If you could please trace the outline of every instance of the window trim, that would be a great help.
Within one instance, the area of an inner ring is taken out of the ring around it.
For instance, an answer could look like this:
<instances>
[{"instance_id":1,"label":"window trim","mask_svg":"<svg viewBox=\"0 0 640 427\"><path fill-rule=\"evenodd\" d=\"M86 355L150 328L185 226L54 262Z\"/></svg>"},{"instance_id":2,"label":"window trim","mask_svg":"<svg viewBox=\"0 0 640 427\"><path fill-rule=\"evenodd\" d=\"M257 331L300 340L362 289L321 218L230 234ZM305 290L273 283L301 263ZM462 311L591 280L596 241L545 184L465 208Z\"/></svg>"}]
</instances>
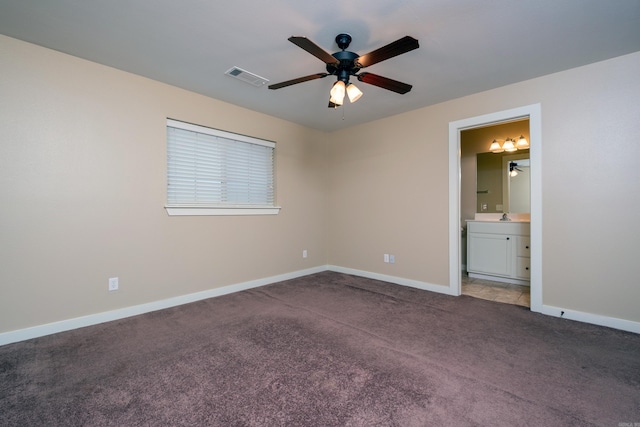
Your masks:
<instances>
[{"instance_id":1,"label":"window trim","mask_svg":"<svg viewBox=\"0 0 640 427\"><path fill-rule=\"evenodd\" d=\"M261 215L277 215L282 207L276 206L272 208L238 207L233 208L229 207L206 207L184 206L164 206L169 216L226 216Z\"/></svg>"},{"instance_id":2,"label":"window trim","mask_svg":"<svg viewBox=\"0 0 640 427\"><path fill-rule=\"evenodd\" d=\"M243 215L277 215L282 207L276 206L274 201L274 206L266 205L255 206L249 205L234 205L216 206L181 204L173 204L165 203L165 209L169 216L220 216ZM275 151L276 143L271 141L225 131L167 118L165 128L171 127L194 132L206 134L252 144L260 145L272 148L275 156ZM275 186L275 157L274 158L273 180ZM168 175L165 175L167 179L166 185L168 185ZM166 151L168 156L168 146Z\"/></svg>"}]
</instances>

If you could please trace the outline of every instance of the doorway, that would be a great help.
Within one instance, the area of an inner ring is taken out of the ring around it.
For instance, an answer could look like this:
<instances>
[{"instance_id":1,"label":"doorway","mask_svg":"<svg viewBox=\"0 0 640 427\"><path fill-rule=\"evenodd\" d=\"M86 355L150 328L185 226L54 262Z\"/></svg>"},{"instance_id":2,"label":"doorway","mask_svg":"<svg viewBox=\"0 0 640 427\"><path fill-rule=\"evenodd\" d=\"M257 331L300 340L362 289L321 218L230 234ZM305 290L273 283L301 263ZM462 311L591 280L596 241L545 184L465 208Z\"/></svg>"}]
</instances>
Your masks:
<instances>
[{"instance_id":1,"label":"doorway","mask_svg":"<svg viewBox=\"0 0 640 427\"><path fill-rule=\"evenodd\" d=\"M461 131L480 127L484 127L509 121L528 118L530 125L530 155L531 163L530 167L531 189L531 270L530 293L530 307L532 311L540 312L542 308L542 285L541 281L542 271L542 262L541 171L541 112L540 103L527 106L457 121L449 123L449 258L450 292L455 295L461 295L461 232L462 231L460 197L461 178L460 135Z\"/></svg>"},{"instance_id":2,"label":"doorway","mask_svg":"<svg viewBox=\"0 0 640 427\"><path fill-rule=\"evenodd\" d=\"M499 148L509 140L515 141L522 138L527 142L530 138L530 126L528 118L461 130L460 141L461 172L460 176L461 260L461 293L472 297L504 303L530 307L530 289L528 281L505 279L491 276L481 277L477 274L468 274L469 255L467 253L469 220L475 220L480 215L497 219L506 212L513 219L529 220L530 211L529 144L507 150ZM518 267L514 262L512 274L516 273Z\"/></svg>"}]
</instances>

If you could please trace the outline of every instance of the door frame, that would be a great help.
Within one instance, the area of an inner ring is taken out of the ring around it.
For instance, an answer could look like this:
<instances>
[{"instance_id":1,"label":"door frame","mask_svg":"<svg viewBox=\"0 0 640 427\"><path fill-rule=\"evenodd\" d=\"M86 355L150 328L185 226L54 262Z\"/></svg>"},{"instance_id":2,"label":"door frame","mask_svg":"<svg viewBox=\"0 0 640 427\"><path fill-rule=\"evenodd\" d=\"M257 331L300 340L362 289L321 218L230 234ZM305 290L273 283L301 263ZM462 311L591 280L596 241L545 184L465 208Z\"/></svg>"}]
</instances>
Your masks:
<instances>
[{"instance_id":1,"label":"door frame","mask_svg":"<svg viewBox=\"0 0 640 427\"><path fill-rule=\"evenodd\" d=\"M461 150L460 145L461 131L484 126L498 124L516 119L529 119L531 198L531 279L530 283L531 299L530 310L536 312L542 312L542 181L541 177L542 165L541 104L533 104L525 106L455 121L449 123L449 261L450 293L454 295L461 295L461 219L460 203L461 185Z\"/></svg>"}]
</instances>

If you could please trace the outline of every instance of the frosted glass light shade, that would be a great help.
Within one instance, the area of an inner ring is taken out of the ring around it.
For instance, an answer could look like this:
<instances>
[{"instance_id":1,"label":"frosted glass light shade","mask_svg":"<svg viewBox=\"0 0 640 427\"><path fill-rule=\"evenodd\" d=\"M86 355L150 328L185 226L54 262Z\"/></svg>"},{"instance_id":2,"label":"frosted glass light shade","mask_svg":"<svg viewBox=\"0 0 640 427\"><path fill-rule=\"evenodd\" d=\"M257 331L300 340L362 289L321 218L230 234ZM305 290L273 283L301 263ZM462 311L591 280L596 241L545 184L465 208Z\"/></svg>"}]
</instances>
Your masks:
<instances>
[{"instance_id":1,"label":"frosted glass light shade","mask_svg":"<svg viewBox=\"0 0 640 427\"><path fill-rule=\"evenodd\" d=\"M508 138L503 145L503 147L504 151L508 152L512 152L517 150L513 142L514 141L509 138Z\"/></svg>"},{"instance_id":2,"label":"frosted glass light shade","mask_svg":"<svg viewBox=\"0 0 640 427\"><path fill-rule=\"evenodd\" d=\"M333 86L330 92L331 97L329 101L337 105L342 105L344 100L345 92L345 83L339 80Z\"/></svg>"},{"instance_id":3,"label":"frosted glass light shade","mask_svg":"<svg viewBox=\"0 0 640 427\"><path fill-rule=\"evenodd\" d=\"M500 153L504 152L504 150L498 142L497 140L493 140L489 150L493 153Z\"/></svg>"},{"instance_id":4,"label":"frosted glass light shade","mask_svg":"<svg viewBox=\"0 0 640 427\"><path fill-rule=\"evenodd\" d=\"M346 87L346 91L350 101L352 103L356 102L363 94L354 84L350 84Z\"/></svg>"},{"instance_id":5,"label":"frosted glass light shade","mask_svg":"<svg viewBox=\"0 0 640 427\"><path fill-rule=\"evenodd\" d=\"M522 135L521 136L517 142L516 145L517 149L524 149L529 148L529 144L526 138Z\"/></svg>"}]
</instances>

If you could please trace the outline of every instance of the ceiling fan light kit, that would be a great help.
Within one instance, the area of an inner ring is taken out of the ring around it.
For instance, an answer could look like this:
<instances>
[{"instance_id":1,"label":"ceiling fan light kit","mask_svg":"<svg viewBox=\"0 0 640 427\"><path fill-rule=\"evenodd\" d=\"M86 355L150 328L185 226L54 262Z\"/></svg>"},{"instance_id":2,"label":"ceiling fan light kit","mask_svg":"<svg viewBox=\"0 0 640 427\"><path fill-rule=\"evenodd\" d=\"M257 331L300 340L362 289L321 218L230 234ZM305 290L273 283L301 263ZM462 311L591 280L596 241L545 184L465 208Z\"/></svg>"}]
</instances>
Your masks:
<instances>
[{"instance_id":1,"label":"ceiling fan light kit","mask_svg":"<svg viewBox=\"0 0 640 427\"><path fill-rule=\"evenodd\" d=\"M270 85L269 89L277 89L333 75L338 78L330 90L329 108L335 108L343 104L345 92L351 103L356 102L364 93L349 80L351 76L355 76L359 81L401 94L405 94L412 89L411 85L378 75L366 72L360 72L361 69L410 51L419 48L418 40L408 36L402 38L362 56L347 50L353 38L349 34L343 33L336 36L335 41L341 51L330 54L306 37L292 36L288 40L324 62L326 66L326 73L318 73Z\"/></svg>"}]
</instances>

